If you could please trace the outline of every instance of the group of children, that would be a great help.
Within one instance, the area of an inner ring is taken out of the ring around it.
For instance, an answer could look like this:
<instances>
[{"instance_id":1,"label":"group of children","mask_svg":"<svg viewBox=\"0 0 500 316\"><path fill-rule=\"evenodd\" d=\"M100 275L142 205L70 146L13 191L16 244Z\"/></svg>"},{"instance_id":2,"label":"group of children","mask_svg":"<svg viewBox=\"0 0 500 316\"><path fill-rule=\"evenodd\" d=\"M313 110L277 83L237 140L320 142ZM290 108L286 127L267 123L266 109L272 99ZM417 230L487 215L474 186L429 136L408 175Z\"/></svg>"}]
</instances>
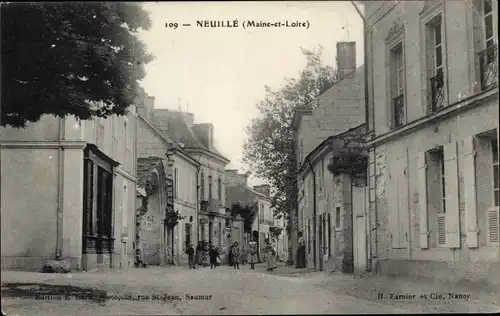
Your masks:
<instances>
[{"instance_id":1,"label":"group of children","mask_svg":"<svg viewBox=\"0 0 500 316\"><path fill-rule=\"evenodd\" d=\"M220 259L219 252L218 248L211 244L209 244L205 241L200 241L195 251L192 244L189 244L186 250L186 253L188 256L189 269L196 269L197 264L205 267L209 264L212 269L217 267L220 263Z\"/></svg>"},{"instance_id":2,"label":"group of children","mask_svg":"<svg viewBox=\"0 0 500 316\"><path fill-rule=\"evenodd\" d=\"M215 268L221 263L219 249L210 243L209 245L204 241L200 241L195 251L192 244L189 244L186 250L186 254L188 255L189 269L196 269L196 264L200 265L204 267L208 265L207 259L209 259L211 269ZM240 269L239 264L241 255L239 246L238 242L234 242L229 249L229 265L234 267L234 269Z\"/></svg>"}]
</instances>

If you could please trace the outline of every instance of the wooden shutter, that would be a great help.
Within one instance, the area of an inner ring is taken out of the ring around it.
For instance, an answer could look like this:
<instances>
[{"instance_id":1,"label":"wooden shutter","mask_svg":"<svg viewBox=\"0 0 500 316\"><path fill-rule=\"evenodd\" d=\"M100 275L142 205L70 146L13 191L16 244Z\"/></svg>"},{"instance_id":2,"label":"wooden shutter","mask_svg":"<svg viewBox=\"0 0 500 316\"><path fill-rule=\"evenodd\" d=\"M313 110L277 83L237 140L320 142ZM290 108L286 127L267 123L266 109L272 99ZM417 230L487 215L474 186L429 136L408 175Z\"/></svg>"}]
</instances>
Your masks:
<instances>
[{"instance_id":1,"label":"wooden shutter","mask_svg":"<svg viewBox=\"0 0 500 316\"><path fill-rule=\"evenodd\" d=\"M460 228L459 205L458 171L457 146L456 141L443 146L443 151L445 175L446 212L445 216L446 222L446 238L447 246L451 248L460 248Z\"/></svg>"},{"instance_id":2,"label":"wooden shutter","mask_svg":"<svg viewBox=\"0 0 500 316\"><path fill-rule=\"evenodd\" d=\"M409 220L408 197L408 174L407 161L406 157L401 157L398 161L398 171L397 175L398 179L397 183L398 209L398 213L399 247L403 248L407 247L408 242L409 238Z\"/></svg>"},{"instance_id":3,"label":"wooden shutter","mask_svg":"<svg viewBox=\"0 0 500 316\"><path fill-rule=\"evenodd\" d=\"M472 136L463 140L464 147L463 168L463 178L465 205L465 216L467 240L467 244L470 248L474 248L478 247L478 233L477 212L476 179L475 157L474 144L474 137Z\"/></svg>"},{"instance_id":4,"label":"wooden shutter","mask_svg":"<svg viewBox=\"0 0 500 316\"><path fill-rule=\"evenodd\" d=\"M419 200L420 228L420 249L428 249L428 210L427 187L427 171L426 156L426 152L419 152L416 159L417 167L417 179L418 183L417 185Z\"/></svg>"},{"instance_id":5,"label":"wooden shutter","mask_svg":"<svg viewBox=\"0 0 500 316\"><path fill-rule=\"evenodd\" d=\"M492 207L488 209L487 216L487 246L499 247L500 243L500 218L499 220L500 214L500 208L498 207Z\"/></svg>"},{"instance_id":6,"label":"wooden shutter","mask_svg":"<svg viewBox=\"0 0 500 316\"><path fill-rule=\"evenodd\" d=\"M386 192L387 196L388 206L388 220L391 243L392 248L400 248L399 215L398 207L399 200L398 189L398 185L399 159L392 164L392 168L389 168L389 173L390 177L388 180L388 184Z\"/></svg>"},{"instance_id":7,"label":"wooden shutter","mask_svg":"<svg viewBox=\"0 0 500 316\"><path fill-rule=\"evenodd\" d=\"M447 237L446 230L446 219L445 214L441 213L437 215L437 242L439 246L445 246L446 244Z\"/></svg>"}]
</instances>

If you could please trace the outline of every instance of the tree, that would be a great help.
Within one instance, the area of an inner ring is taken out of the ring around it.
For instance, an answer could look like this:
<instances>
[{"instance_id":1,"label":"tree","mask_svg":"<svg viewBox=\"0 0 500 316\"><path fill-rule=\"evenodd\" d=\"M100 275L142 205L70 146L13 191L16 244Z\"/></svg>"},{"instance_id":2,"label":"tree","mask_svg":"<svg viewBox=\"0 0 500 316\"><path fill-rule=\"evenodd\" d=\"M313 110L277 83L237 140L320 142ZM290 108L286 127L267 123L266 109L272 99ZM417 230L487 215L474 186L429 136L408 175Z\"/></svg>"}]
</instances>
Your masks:
<instances>
[{"instance_id":1,"label":"tree","mask_svg":"<svg viewBox=\"0 0 500 316\"><path fill-rule=\"evenodd\" d=\"M247 233L251 233L252 225L255 219L256 215L256 210L255 205L250 205L242 204L238 202L238 203L233 204L230 209L231 215L233 219L239 214L244 220L244 232Z\"/></svg>"},{"instance_id":2,"label":"tree","mask_svg":"<svg viewBox=\"0 0 500 316\"><path fill-rule=\"evenodd\" d=\"M89 2L39 3L2 3L1 10L2 65L1 98L1 126L24 127L27 122L37 122L45 113L61 117L71 114L80 119L90 119L94 117L106 117L113 114L124 115L130 105L136 103L142 96L143 92L138 83L145 75L144 65L152 60L152 56L146 52L145 45L137 38L137 32L140 28L148 30L151 24L148 14L139 3L113 2Z\"/></svg>"},{"instance_id":3,"label":"tree","mask_svg":"<svg viewBox=\"0 0 500 316\"><path fill-rule=\"evenodd\" d=\"M291 125L295 108L309 107L312 100L332 86L336 79L335 71L332 67L323 65L321 57L323 50L321 46L316 52L300 48L306 59L306 66L300 73L298 78L286 78L286 83L279 89L274 91L266 85L266 98L257 105L260 115L251 122L247 129L249 137L244 144L244 162L250 165L257 176L269 182L273 188L272 195L272 205L275 209L275 214L284 214L286 219L290 218L291 212L296 210L297 196L297 166L295 142L295 133Z\"/></svg>"}]
</instances>

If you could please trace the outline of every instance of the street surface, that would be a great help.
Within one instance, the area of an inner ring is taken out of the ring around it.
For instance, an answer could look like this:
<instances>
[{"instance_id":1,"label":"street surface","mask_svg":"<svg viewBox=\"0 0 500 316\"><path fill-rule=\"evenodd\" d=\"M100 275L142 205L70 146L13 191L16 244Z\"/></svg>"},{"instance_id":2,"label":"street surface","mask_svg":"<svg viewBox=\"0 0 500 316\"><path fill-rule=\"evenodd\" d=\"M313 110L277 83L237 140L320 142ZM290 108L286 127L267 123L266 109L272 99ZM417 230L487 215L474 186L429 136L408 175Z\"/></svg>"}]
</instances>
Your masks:
<instances>
[{"instance_id":1,"label":"street surface","mask_svg":"<svg viewBox=\"0 0 500 316\"><path fill-rule=\"evenodd\" d=\"M383 277L368 277L362 278L346 275L298 270L281 266L274 272L267 272L263 265L258 265L255 271L250 270L248 265L243 265L239 271L222 265L216 269L204 268L190 270L186 267L151 267L119 271L64 274L48 274L13 271L2 271L2 308L9 315L162 315L199 314L210 315L247 314L297 314L354 313L465 312L491 312L500 311L497 293L480 293L456 286L452 287L439 284L419 283L410 279L391 279ZM449 292L456 293L456 298L449 298ZM428 298L421 297L424 293Z\"/></svg>"}]
</instances>

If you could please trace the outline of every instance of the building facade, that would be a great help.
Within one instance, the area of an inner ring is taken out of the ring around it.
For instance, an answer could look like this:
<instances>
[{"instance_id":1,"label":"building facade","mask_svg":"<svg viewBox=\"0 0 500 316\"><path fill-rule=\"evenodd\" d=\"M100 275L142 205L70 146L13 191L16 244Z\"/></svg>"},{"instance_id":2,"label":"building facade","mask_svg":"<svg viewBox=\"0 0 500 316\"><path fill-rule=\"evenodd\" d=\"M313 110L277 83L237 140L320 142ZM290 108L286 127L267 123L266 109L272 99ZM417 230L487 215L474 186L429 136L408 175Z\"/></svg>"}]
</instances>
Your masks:
<instances>
[{"instance_id":1,"label":"building facade","mask_svg":"<svg viewBox=\"0 0 500 316\"><path fill-rule=\"evenodd\" d=\"M369 70L369 124L372 135L368 142L370 191L369 198L371 237L370 253L375 271L382 274L423 275L437 278L498 283L500 269L498 167L498 69L497 56L498 30L498 1L469 0L453 1L369 2L366 6Z\"/></svg>"},{"instance_id":2,"label":"building facade","mask_svg":"<svg viewBox=\"0 0 500 316\"><path fill-rule=\"evenodd\" d=\"M126 116L114 116L104 119L80 121L71 116L60 118L45 116L35 123L29 123L24 129L0 128L1 139L2 197L2 268L39 269L46 259L64 259L70 262L72 268L87 270L98 268L124 268L134 266L133 243L135 232L136 170L136 106L131 106Z\"/></svg>"},{"instance_id":3,"label":"building facade","mask_svg":"<svg viewBox=\"0 0 500 316\"><path fill-rule=\"evenodd\" d=\"M306 265L310 268L350 271L354 266L353 251L352 197L353 176L359 178L359 174L352 175L348 172L332 165L335 175L329 171L332 159L337 158L340 152L334 145L335 136L350 131L346 136L346 144L350 134L362 134L364 130L363 124L365 120L364 101L364 67L356 67L355 42L339 42L337 46L337 59L338 81L304 108L296 109L293 122L296 133L298 172L298 209L297 228L292 228L292 257L296 261L296 241L297 231L302 231L306 245Z\"/></svg>"},{"instance_id":4,"label":"building facade","mask_svg":"<svg viewBox=\"0 0 500 316\"><path fill-rule=\"evenodd\" d=\"M156 134L160 134L168 138L175 150L168 152L168 170L171 170L174 183L175 203L175 209L184 217L175 228L174 235L178 249L174 253L174 262L187 263L185 252L187 243L195 244L203 240L213 244L221 249L221 260L226 254L227 237L230 233L230 228L225 224L228 217L224 204L225 198L225 183L224 174L225 166L230 162L217 149L214 145L214 126L210 124L194 124L194 115L190 113L165 109L154 109L154 97L149 97L140 110L141 119L156 130ZM144 146L145 151L150 152L156 146L149 138L141 141L139 147ZM165 154L165 144L156 149L156 155Z\"/></svg>"}]
</instances>

